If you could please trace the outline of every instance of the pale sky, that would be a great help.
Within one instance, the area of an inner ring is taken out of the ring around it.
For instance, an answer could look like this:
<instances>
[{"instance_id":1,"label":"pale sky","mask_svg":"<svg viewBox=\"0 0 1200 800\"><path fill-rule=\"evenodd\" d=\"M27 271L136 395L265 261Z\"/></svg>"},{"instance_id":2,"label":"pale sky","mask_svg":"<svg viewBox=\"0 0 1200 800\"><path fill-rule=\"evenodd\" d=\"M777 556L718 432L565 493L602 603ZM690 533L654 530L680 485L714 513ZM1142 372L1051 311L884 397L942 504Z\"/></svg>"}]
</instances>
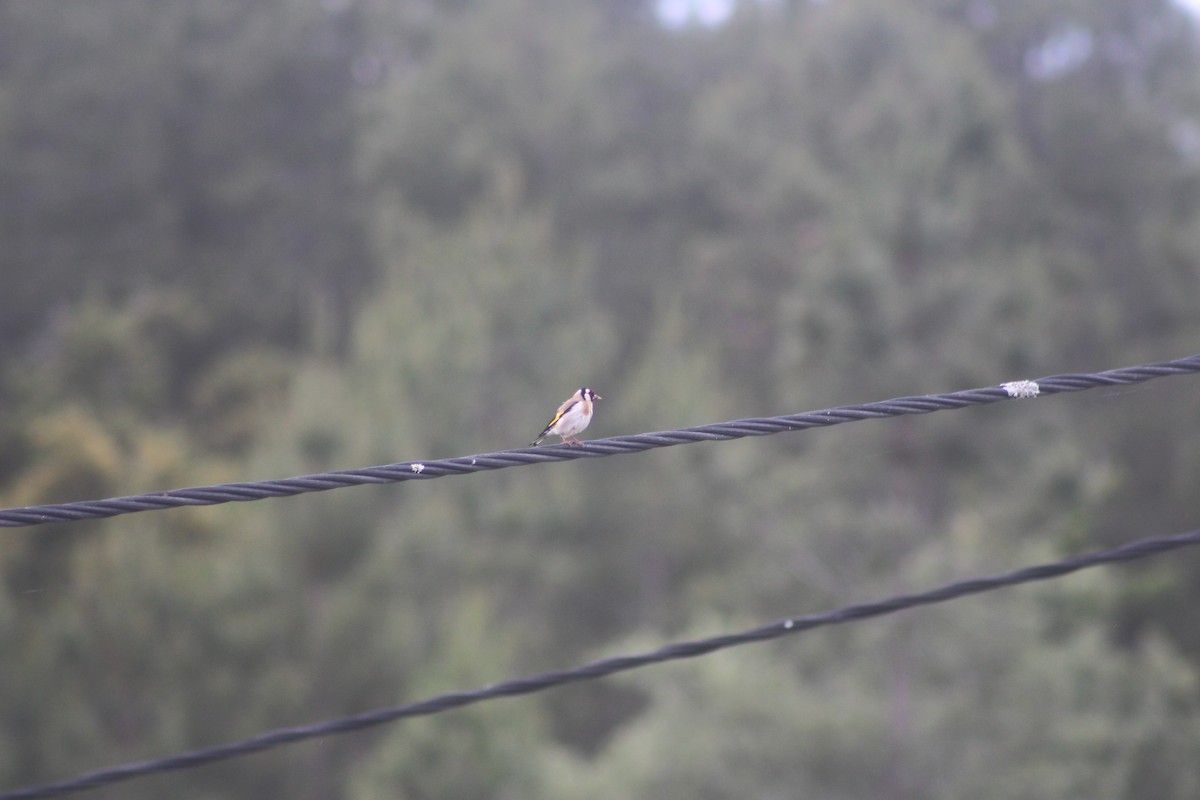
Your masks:
<instances>
[{"instance_id":1,"label":"pale sky","mask_svg":"<svg viewBox=\"0 0 1200 800\"><path fill-rule=\"evenodd\" d=\"M659 13L668 24L681 25L693 22L710 25L718 24L728 16L736 0L659 0ZM1195 15L1200 16L1200 0L1174 0L1177 4L1192 11Z\"/></svg>"}]
</instances>

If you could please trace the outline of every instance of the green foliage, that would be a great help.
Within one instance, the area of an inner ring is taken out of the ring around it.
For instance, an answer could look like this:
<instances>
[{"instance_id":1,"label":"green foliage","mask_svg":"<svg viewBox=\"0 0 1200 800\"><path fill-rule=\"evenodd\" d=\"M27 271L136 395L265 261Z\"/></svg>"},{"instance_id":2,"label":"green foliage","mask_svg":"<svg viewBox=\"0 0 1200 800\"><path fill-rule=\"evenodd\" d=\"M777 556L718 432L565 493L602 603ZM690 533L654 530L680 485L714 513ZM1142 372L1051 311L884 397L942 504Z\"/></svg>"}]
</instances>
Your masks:
<instances>
[{"instance_id":1,"label":"green foliage","mask_svg":"<svg viewBox=\"0 0 1200 800\"><path fill-rule=\"evenodd\" d=\"M590 797L624 792L665 798L818 795L824 797L896 796L914 798L1068 796L1142 797L1152 784L1156 797L1192 797L1200 780L1194 761L1196 687L1194 671L1157 638L1128 651L1118 650L1091 624L1060 626L1052 609L1072 602L1091 608L1112 604L1111 589L1104 580L1072 580L1071 587L1001 593L837 631L819 631L768 647L744 648L626 679L650 695L648 710L621 730L594 760L550 753L545 797ZM921 584L946 561L978 572L978 539L960 537L933 545L895 571ZM694 629L699 636L712 631L712 621ZM624 646L642 648L650 643L640 639Z\"/></svg>"},{"instance_id":2,"label":"green foliage","mask_svg":"<svg viewBox=\"0 0 1200 800\"><path fill-rule=\"evenodd\" d=\"M0 10L0 503L9 506L524 447L567 393L586 383L604 395L586 437L638 432L1158 359L1200 349L1200 215L1200 53L1192 24L1167 0L1044 3L937 0L742 4L716 27L665 28L643 2L287 2L67 0L52 15L18 2ZM0 784L11 786L485 683L635 647L904 591L1141 535L1195 527L1198 457L1184 431L1196 408L1182 382L655 453L10 533L1 538ZM452 713L134 785L123 794L185 797L770 795L840 797L1195 796L1196 561L1181 557L1140 572L1116 571L652 670L624 680Z\"/></svg>"},{"instance_id":3,"label":"green foliage","mask_svg":"<svg viewBox=\"0 0 1200 800\"><path fill-rule=\"evenodd\" d=\"M225 343L256 336L294 345L306 332L304 316L318 294L329 298L343 320L373 270L361 242L350 159L353 155L347 49L329 43L354 39L347 20L286 0L258 3L110 0L97 4L69 0L52 14L22 3L4 9L4 54L0 69L0 107L9 111L0 127L0 145L10 166L0 172L0 204L20 212L4 215L0 270L16 279L0 297L0 329L8 355L44 326L47 309L91 290L117 299L163 284L184 288L220 320Z\"/></svg>"},{"instance_id":4,"label":"green foliage","mask_svg":"<svg viewBox=\"0 0 1200 800\"><path fill-rule=\"evenodd\" d=\"M535 763L529 756L539 745L534 706L509 703L503 706L475 709L423 719L393 730L365 761L350 784L350 797L372 798L386 795L413 798L529 798L533 782ZM495 670L514 661L511 645L490 642L489 633L500 620L495 618L491 600L483 592L466 592L443 620L443 631L413 688L415 696L428 696L466 686L485 685L495 674Z\"/></svg>"}]
</instances>

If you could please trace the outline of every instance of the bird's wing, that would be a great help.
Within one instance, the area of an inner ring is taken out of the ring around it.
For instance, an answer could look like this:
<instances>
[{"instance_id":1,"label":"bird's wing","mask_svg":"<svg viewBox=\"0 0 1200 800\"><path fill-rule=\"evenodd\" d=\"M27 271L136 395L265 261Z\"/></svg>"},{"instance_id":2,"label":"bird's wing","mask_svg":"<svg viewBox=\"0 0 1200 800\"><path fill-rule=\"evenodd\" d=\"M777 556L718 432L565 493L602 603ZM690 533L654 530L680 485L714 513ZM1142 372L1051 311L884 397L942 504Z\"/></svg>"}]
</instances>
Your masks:
<instances>
[{"instance_id":1,"label":"bird's wing","mask_svg":"<svg viewBox=\"0 0 1200 800\"><path fill-rule=\"evenodd\" d=\"M548 431L569 411L581 401L576 398L571 398L564 402L558 409L553 417L543 430Z\"/></svg>"}]
</instances>

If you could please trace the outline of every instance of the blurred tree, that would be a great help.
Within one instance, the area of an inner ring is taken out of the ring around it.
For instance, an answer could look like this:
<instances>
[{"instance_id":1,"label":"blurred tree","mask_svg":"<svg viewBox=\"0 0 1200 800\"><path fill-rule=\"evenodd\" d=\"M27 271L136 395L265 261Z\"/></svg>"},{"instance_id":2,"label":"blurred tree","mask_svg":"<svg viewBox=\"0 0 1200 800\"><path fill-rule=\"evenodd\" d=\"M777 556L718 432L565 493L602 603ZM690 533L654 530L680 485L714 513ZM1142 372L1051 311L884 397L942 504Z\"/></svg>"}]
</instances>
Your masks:
<instances>
[{"instance_id":1,"label":"blurred tree","mask_svg":"<svg viewBox=\"0 0 1200 800\"><path fill-rule=\"evenodd\" d=\"M418 798L528 798L535 785L536 753L542 743L537 734L536 705L528 704L476 709L417 720L394 730L348 778L349 797L375 798L382 795ZM486 593L467 589L458 599L454 611L442 619L442 631L413 689L414 695L424 697L469 686L482 686L495 679L498 671L514 661L511 643L491 642L490 631L503 620L495 618L491 600Z\"/></svg>"},{"instance_id":2,"label":"blurred tree","mask_svg":"<svg viewBox=\"0 0 1200 800\"><path fill-rule=\"evenodd\" d=\"M68 3L54 15L28 4L0 4L0 196L3 323L0 482L7 505L524 446L560 397L585 382L604 394L591 437L963 386L1196 350L1197 166L1185 134L1200 92L1194 37L1167 4L980 2L744 3L719 27L662 28L644 3L473 2L196 4ZM6 785L70 774L86 765L169 751L574 661L638 629L649 639L899 589L1047 554L1050 545L1194 526L1196 454L1178 428L1196 409L1175 389L993 409L412 485L122 519L56 541L42 529L4 537L0 631L12 656L0 683L0 775ZM1197 687L1155 627L1198 654L1183 558L1127 584L1128 604L1115 609L1112 587L1081 596L1032 594L938 611L938 642L902 620L827 636L800 661L775 649L733 653L684 673L399 727L385 736L349 737L165 779L178 797L369 794L530 796L545 769L548 793L727 790L917 795L1116 794L1151 785L1167 798L1196 790L1187 752ZM675 752L683 730L700 761ZM161 797L161 782L130 790Z\"/></svg>"},{"instance_id":3,"label":"blurred tree","mask_svg":"<svg viewBox=\"0 0 1200 800\"><path fill-rule=\"evenodd\" d=\"M528 531L527 516L567 516L562 506L539 510L548 491L568 502L583 495L582 474L560 471L519 492L503 480L432 486L417 503L405 492L343 493L244 508L204 510L205 537L179 540L179 520L163 514L106 523L112 533L82 537L68 553L68 567L52 580L32 585L28 569L17 569L11 594L54 587L54 602L26 603L24 621L10 641L40 673L37 683L73 700L54 713L37 714L38 693L5 687L5 712L28 723L22 754L3 781L14 784L73 771L81 764L121 760L130 752L174 749L288 723L416 697L447 680L449 666L490 647L496 655L465 672L498 680L545 651L560 620L548 611L573 577L565 568L570 544L551 522ZM357 326L348 358L338 364L316 355L301 367L271 429L248 455L248 471L275 474L525 444L551 407L530 407L530 384L575 385L581 378L560 376L562 363L600 372L607 354L601 315L573 302L587 269L583 258L554 250L540 215L509 212L496 200L453 236L419 224L394 233L403 241L403 256ZM172 794L197 797L239 789L307 798L336 794L371 748L360 740L322 745L303 768L286 768L287 754L234 764L172 781ZM453 772L396 776L396 759L419 758L431 743L404 736L383 744L364 786L402 785L436 794L475 779ZM429 733L503 767L515 719L535 733L540 710L534 704L484 732L459 722L435 723ZM69 733L75 737L58 750L48 743ZM547 285L539 277L552 268L559 279ZM507 669L500 652L515 653Z\"/></svg>"},{"instance_id":4,"label":"blurred tree","mask_svg":"<svg viewBox=\"0 0 1200 800\"><path fill-rule=\"evenodd\" d=\"M939 0L929 3L970 32L1015 99L1015 115L1036 168L1038 193L1053 200L1055 238L1072 244L1078 255L1051 261L1062 316L1053 334L1057 363L1097 364L1117 352L1123 362L1196 351L1200 335L1193 310L1200 301L1200 245L1195 234L1200 216L1200 166L1195 147L1195 132L1200 129L1200 56L1195 18L1176 3L1161 0L1041 5L1030 3L974 3ZM1177 424L1195 417L1195 405L1183 395L1165 394L1139 397L1138 408L1113 414L1124 422L1114 427L1111 417L1078 420L1075 435L1088 441L1110 441L1104 457L1115 466L1111 483L1094 510L1093 537L1106 542L1125 540L1132 531L1173 530L1194 526L1198 507L1189 476L1195 472L1193 451L1175 432ZM1128 623L1131 629L1164 624L1191 655L1200 654L1200 640L1188 615L1173 612L1190 604L1176 594L1184 586L1193 600L1200 595L1200 567L1193 558L1176 561L1181 580L1165 583L1153 576L1135 594ZM1161 598L1150 602L1146 586L1153 586Z\"/></svg>"},{"instance_id":5,"label":"blurred tree","mask_svg":"<svg viewBox=\"0 0 1200 800\"><path fill-rule=\"evenodd\" d=\"M0 301L0 357L8 358L40 329L52 308L90 289L112 299L164 283L186 288L220 324L223 346L250 335L293 345L309 331L305 318L317 301L328 303L343 322L373 271L361 240L359 209L350 161L355 133L349 67L356 39L352 16L281 0L249 6L221 1L203 4L128 0L83 3L67 0L52 11L28 4L4 4L5 54L0 63L0 96L7 111L0 126L0 146L8 166L0 173L0 202L13 213L4 215L0 272L14 277Z\"/></svg>"},{"instance_id":6,"label":"blurred tree","mask_svg":"<svg viewBox=\"0 0 1200 800\"><path fill-rule=\"evenodd\" d=\"M650 706L592 760L546 750L545 797L589 797L626 793L667 798L812 795L837 798L876 796L908 798L1079 796L1186 798L1200 787L1194 752L1196 691L1195 674L1162 640L1147 641L1133 652L1114 648L1091 623L1064 623L1056 608L1111 608L1113 592L1104 575L1097 573L1071 587L999 593L881 622L807 634L798 641L732 651L624 679L650 693ZM960 568L974 561L979 530L950 542L939 542L897 569L921 586L948 561ZM641 638L625 647L639 650L649 644ZM711 620L697 634L711 633Z\"/></svg>"},{"instance_id":7,"label":"blurred tree","mask_svg":"<svg viewBox=\"0 0 1200 800\"><path fill-rule=\"evenodd\" d=\"M657 25L652 14L626 12L636 3L556 3L543 0L504 0L476 5L447 25L418 66L399 63L368 105L377 124L366 144L368 171L381 195L399 194L409 209L441 224L454 224L498 184L513 184L519 200L551 211L556 235L584 245L597 264L587 302L600 302L626 322L620 329L622 354L634 351L648 334L657 293L669 285L688 226L680 223L692 200L693 182L686 170L688 92L702 87L704 76L681 47L684 43ZM391 11L379 17L378 27L388 29Z\"/></svg>"}]
</instances>

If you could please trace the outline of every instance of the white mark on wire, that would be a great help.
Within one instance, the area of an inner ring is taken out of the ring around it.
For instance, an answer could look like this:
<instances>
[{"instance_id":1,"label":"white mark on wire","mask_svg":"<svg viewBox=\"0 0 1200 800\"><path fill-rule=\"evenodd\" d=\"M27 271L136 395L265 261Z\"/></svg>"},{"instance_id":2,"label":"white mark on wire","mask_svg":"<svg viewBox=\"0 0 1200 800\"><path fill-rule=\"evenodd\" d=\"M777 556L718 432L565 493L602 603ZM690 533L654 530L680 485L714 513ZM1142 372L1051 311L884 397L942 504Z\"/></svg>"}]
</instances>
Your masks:
<instances>
[{"instance_id":1,"label":"white mark on wire","mask_svg":"<svg viewBox=\"0 0 1200 800\"><path fill-rule=\"evenodd\" d=\"M1038 396L1040 393L1040 388L1036 381L1023 380L1001 384L1001 388L1004 389L1009 396L1015 398L1029 398Z\"/></svg>"},{"instance_id":2,"label":"white mark on wire","mask_svg":"<svg viewBox=\"0 0 1200 800\"><path fill-rule=\"evenodd\" d=\"M411 466L411 470L416 474L422 474L425 468L425 465L420 463L412 463Z\"/></svg>"}]
</instances>

